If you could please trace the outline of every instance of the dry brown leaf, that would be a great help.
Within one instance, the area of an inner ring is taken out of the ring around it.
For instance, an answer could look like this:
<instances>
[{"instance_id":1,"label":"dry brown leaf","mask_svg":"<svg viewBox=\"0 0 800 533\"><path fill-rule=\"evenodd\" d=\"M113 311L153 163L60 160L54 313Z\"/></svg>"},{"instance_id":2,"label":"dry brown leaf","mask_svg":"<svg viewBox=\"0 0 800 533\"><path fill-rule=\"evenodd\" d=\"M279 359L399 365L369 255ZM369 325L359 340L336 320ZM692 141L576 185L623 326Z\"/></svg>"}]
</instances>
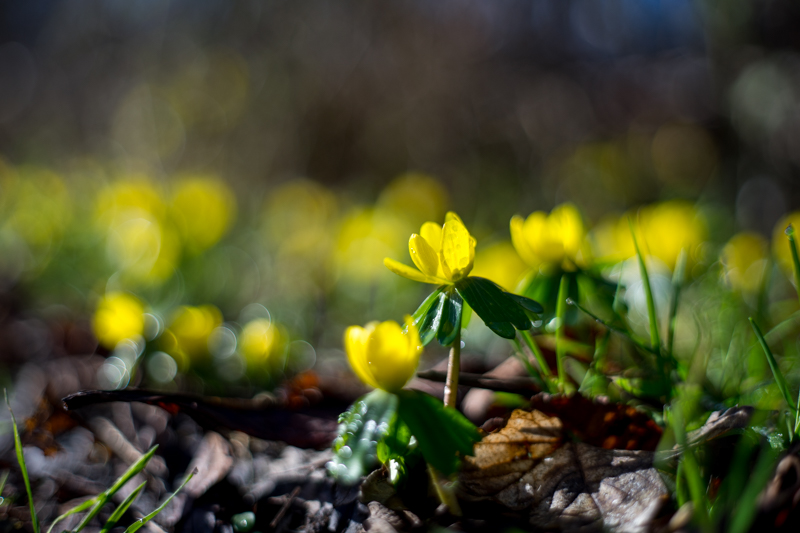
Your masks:
<instances>
[{"instance_id":1,"label":"dry brown leaf","mask_svg":"<svg viewBox=\"0 0 800 533\"><path fill-rule=\"evenodd\" d=\"M646 531L668 497L667 487L654 465L655 459L672 460L681 452L678 448L658 453L644 450L606 449L589 444L565 442L562 421L536 410L529 411L515 410L503 429L487 435L475 447L475 456L465 458L460 477L460 495L464 500L493 502L503 510L516 512L536 528L562 530L633 532ZM693 445L746 425L752 412L750 408L735 408L712 414L704 426L688 436Z\"/></svg>"}]
</instances>

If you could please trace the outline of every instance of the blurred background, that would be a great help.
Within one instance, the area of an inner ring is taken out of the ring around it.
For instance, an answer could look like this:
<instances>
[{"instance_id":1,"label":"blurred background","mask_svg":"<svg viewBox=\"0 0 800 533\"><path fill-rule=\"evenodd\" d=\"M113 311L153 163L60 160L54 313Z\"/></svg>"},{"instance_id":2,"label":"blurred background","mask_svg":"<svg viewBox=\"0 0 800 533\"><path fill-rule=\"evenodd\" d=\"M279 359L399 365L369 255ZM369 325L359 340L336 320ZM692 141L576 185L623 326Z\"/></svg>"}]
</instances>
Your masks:
<instances>
[{"instance_id":1,"label":"blurred background","mask_svg":"<svg viewBox=\"0 0 800 533\"><path fill-rule=\"evenodd\" d=\"M426 220L441 222L447 209L457 211L479 243L475 271L512 290L533 267L510 243L509 219L571 202L581 214L585 261L611 280L632 279L618 264L631 256L630 243L618 237L621 216L640 213L664 305L678 250L689 246L689 276L695 283L693 315L684 321L691 332L700 315L725 323L701 340L722 369L743 315L759 309L778 322L796 310L783 227L800 204L800 7L792 1L595 0L328 2L185 0L8 0L0 4L0 385L8 385L22 364L98 353L97 387L141 386L246 396L306 370L346 371L340 343L345 326L410 314L431 289L393 275L381 263L385 256L409 263L407 239ZM476 325L466 349L491 357L511 352ZM763 362L742 370L735 388L751 373L761 379L768 370Z\"/></svg>"}]
</instances>

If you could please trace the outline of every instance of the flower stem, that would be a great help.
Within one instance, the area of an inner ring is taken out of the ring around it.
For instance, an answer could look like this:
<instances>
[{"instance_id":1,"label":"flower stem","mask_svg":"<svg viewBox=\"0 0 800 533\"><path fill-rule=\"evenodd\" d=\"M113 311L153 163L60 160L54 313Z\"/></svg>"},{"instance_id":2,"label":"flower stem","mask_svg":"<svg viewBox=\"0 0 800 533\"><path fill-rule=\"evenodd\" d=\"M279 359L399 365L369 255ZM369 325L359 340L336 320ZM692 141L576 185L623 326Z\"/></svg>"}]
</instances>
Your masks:
<instances>
[{"instance_id":1,"label":"flower stem","mask_svg":"<svg viewBox=\"0 0 800 533\"><path fill-rule=\"evenodd\" d=\"M459 319L456 336L451 345L448 363L447 373L444 391L444 406L455 408L457 399L459 370L460 370L461 334L461 324Z\"/></svg>"}]
</instances>

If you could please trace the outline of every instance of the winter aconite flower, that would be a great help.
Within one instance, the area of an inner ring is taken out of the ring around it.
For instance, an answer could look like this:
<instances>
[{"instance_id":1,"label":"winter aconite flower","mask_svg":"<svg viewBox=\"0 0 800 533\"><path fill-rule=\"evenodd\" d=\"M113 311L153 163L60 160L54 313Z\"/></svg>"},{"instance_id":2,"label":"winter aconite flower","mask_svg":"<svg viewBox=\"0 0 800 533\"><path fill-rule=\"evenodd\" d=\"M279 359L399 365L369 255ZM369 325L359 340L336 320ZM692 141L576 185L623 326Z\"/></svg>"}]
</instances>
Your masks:
<instances>
[{"instance_id":1,"label":"winter aconite flower","mask_svg":"<svg viewBox=\"0 0 800 533\"><path fill-rule=\"evenodd\" d=\"M724 278L733 289L748 293L755 293L760 289L767 266L768 246L766 241L761 235L751 232L744 232L736 235L730 239L723 249L721 255L721 260L724 267Z\"/></svg>"},{"instance_id":2,"label":"winter aconite flower","mask_svg":"<svg viewBox=\"0 0 800 533\"><path fill-rule=\"evenodd\" d=\"M510 229L513 244L524 261L529 265L535 268L545 265L552 265L570 270L574 270L581 257L581 249L584 243L586 232L580 213L573 204L568 203L555 207L549 215L541 211L534 212L525 218L518 215L511 218Z\"/></svg>"},{"instance_id":3,"label":"winter aconite flower","mask_svg":"<svg viewBox=\"0 0 800 533\"><path fill-rule=\"evenodd\" d=\"M390 392L397 392L410 380L417 368L422 350L422 345L417 328L413 325L411 317L406 316L406 331L395 321L371 322L364 327L352 326L345 331L344 344L349 362L355 373L363 382L372 387Z\"/></svg>"},{"instance_id":4,"label":"winter aconite flower","mask_svg":"<svg viewBox=\"0 0 800 533\"><path fill-rule=\"evenodd\" d=\"M441 226L433 222L426 222L422 226L419 234L412 234L409 240L409 250L412 260L419 270L414 269L390 258L384 258L384 265L395 273L412 280L439 285L454 283L466 277L472 269L475 255L476 240L471 236L461 220L454 212L448 212L445 217L445 223Z\"/></svg>"},{"instance_id":5,"label":"winter aconite flower","mask_svg":"<svg viewBox=\"0 0 800 533\"><path fill-rule=\"evenodd\" d=\"M93 329L100 344L108 348L114 348L120 341L142 335L145 326L144 309L142 302L131 294L120 292L109 292L99 302L93 318Z\"/></svg>"}]
</instances>

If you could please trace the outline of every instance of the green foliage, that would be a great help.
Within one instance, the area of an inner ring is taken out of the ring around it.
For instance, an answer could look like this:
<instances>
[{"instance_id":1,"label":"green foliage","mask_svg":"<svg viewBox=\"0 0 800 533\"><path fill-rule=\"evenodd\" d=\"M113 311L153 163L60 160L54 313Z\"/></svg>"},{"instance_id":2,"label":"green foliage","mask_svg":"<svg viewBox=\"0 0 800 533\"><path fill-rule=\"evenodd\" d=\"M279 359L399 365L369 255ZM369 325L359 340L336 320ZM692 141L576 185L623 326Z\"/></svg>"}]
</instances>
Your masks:
<instances>
[{"instance_id":1,"label":"green foliage","mask_svg":"<svg viewBox=\"0 0 800 533\"><path fill-rule=\"evenodd\" d=\"M40 533L40 528L37 514L35 509L33 496L24 457L23 450L19 434L15 417L9 403L7 391L4 388L4 395L12 420L15 450L18 463L22 474L30 509L31 517L34 533Z\"/></svg>"},{"instance_id":2,"label":"green foliage","mask_svg":"<svg viewBox=\"0 0 800 533\"><path fill-rule=\"evenodd\" d=\"M377 461L377 450L378 442L390 433L391 426L396 419L398 400L396 395L377 389L356 401L339 419L339 433L333 444L334 459L327 464L328 469L340 482L350 485L357 483Z\"/></svg>"},{"instance_id":3,"label":"green foliage","mask_svg":"<svg viewBox=\"0 0 800 533\"><path fill-rule=\"evenodd\" d=\"M523 296L509 294L493 282L484 278L476 277L467 277L457 282L454 287L458 293L491 330L500 336L512 340L516 335L515 329L524 331L530 329L532 325L528 313L540 313L544 310L539 303Z\"/></svg>"},{"instance_id":4,"label":"green foliage","mask_svg":"<svg viewBox=\"0 0 800 533\"><path fill-rule=\"evenodd\" d=\"M412 435L417 439L418 445L424 459L437 470L447 476L455 473L460 462L459 455L468 455L472 453L474 443L480 440L481 436L476 427L457 410L444 407L440 401L422 392L410 390L403 390L398 395L399 399L398 412L400 418L409 428Z\"/></svg>"}]
</instances>

